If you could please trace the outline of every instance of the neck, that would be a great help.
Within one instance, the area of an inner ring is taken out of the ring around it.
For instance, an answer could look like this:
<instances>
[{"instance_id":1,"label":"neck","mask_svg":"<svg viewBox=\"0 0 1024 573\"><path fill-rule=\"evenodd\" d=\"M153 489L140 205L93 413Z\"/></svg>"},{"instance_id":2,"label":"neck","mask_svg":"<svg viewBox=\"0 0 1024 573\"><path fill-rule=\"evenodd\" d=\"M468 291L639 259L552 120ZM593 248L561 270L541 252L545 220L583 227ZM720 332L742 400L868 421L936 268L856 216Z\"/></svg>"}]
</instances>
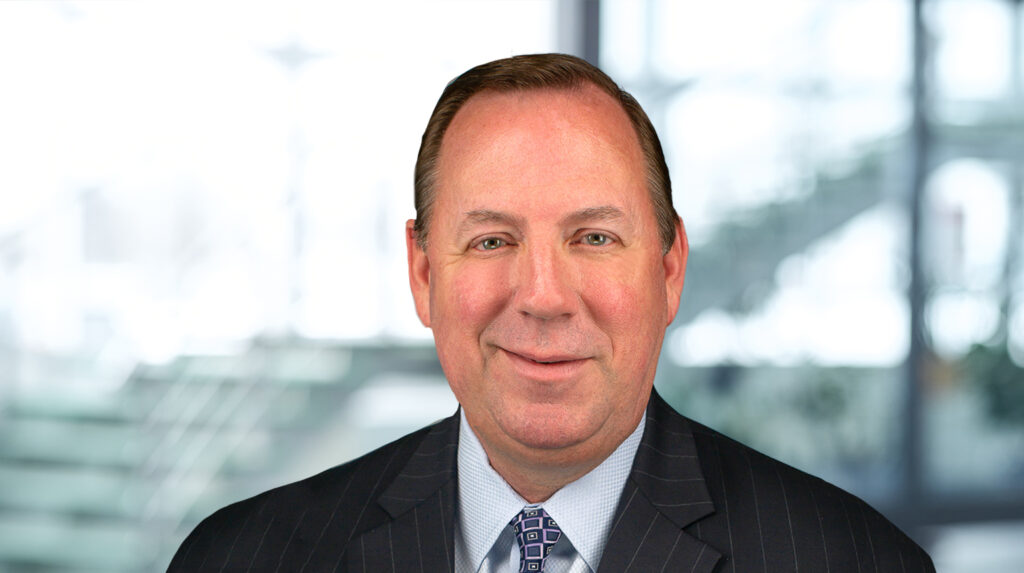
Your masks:
<instances>
[{"instance_id":1,"label":"neck","mask_svg":"<svg viewBox=\"0 0 1024 573\"><path fill-rule=\"evenodd\" d=\"M608 458L629 436L637 427L633 424L621 435L605 436L603 440L591 440L563 448L544 449L530 448L519 444L519 448L508 448L494 447L485 436L474 430L476 436L484 450L489 464L520 496L530 503L540 503L546 501L557 491L592 471Z\"/></svg>"},{"instance_id":2,"label":"neck","mask_svg":"<svg viewBox=\"0 0 1024 573\"><path fill-rule=\"evenodd\" d=\"M593 463L585 464L575 464L567 466L557 465L524 463L520 461L513 461L488 453L489 462L496 472L523 498L530 503L540 503L547 500L556 492L566 485L578 479L597 467L604 458Z\"/></svg>"}]
</instances>

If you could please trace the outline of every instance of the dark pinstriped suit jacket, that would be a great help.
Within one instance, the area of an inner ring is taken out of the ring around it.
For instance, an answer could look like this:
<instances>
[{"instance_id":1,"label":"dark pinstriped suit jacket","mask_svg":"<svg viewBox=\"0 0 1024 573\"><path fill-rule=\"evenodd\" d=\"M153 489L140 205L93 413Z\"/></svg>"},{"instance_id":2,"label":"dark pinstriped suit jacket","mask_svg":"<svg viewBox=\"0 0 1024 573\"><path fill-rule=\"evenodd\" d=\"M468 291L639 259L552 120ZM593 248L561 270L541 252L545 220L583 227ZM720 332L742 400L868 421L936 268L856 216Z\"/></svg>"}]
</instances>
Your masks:
<instances>
[{"instance_id":1,"label":"dark pinstriped suit jacket","mask_svg":"<svg viewBox=\"0 0 1024 573\"><path fill-rule=\"evenodd\" d=\"M598 572L638 572L934 572L934 567L924 551L866 503L842 490L763 455L677 414L654 392L648 408L646 429L618 506L614 523ZM437 572L453 570L453 527L456 493L456 460L459 419L456 415L331 470L224 508L203 521L182 544L168 571L178 572L258 571L263 572Z\"/></svg>"}]
</instances>

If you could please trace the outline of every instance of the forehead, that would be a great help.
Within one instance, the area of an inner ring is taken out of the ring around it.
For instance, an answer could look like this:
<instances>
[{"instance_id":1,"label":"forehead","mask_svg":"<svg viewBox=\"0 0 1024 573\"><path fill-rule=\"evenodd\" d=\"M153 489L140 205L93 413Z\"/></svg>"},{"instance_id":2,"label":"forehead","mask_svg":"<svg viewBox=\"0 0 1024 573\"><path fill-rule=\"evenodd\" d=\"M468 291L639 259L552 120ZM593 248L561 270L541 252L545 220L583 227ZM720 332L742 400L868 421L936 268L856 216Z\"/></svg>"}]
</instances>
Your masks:
<instances>
[{"instance_id":1,"label":"forehead","mask_svg":"<svg viewBox=\"0 0 1024 573\"><path fill-rule=\"evenodd\" d=\"M611 144L609 151L622 154L628 159L641 158L642 154L637 137L627 114L618 102L596 86L585 85L577 89L533 89L505 92L486 90L471 97L458 111L447 129L442 143L440 157L442 161L469 148L474 152L499 144L500 140L515 136L536 138L544 134L549 136L543 143L552 146L573 136L588 136L593 144ZM582 142L578 140L571 142L578 147Z\"/></svg>"},{"instance_id":2,"label":"forehead","mask_svg":"<svg viewBox=\"0 0 1024 573\"><path fill-rule=\"evenodd\" d=\"M460 203L471 196L485 196L491 199L526 200L532 191L557 190L563 194L573 190L620 193L625 198L634 193L647 198L644 158L635 131L626 113L617 101L594 85L577 89L543 89L508 92L485 91L470 98L457 113L445 134L438 160L437 183L437 203Z\"/></svg>"}]
</instances>

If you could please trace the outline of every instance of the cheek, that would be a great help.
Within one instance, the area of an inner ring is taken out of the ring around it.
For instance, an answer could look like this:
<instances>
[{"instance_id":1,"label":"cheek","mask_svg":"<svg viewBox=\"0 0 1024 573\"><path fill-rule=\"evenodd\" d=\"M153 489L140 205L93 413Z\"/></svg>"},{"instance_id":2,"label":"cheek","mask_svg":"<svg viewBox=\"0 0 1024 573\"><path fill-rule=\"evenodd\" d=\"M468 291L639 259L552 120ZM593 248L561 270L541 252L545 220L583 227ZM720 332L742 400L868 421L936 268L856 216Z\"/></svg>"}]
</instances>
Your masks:
<instances>
[{"instance_id":1,"label":"cheek","mask_svg":"<svg viewBox=\"0 0 1024 573\"><path fill-rule=\"evenodd\" d=\"M466 334L476 334L498 314L504 306L508 298L508 281L506 275L498 265L463 265L462 268L447 269L443 276L439 276L432 280L431 301L431 314L434 321L440 321L451 330Z\"/></svg>"},{"instance_id":2,"label":"cheek","mask_svg":"<svg viewBox=\"0 0 1024 573\"><path fill-rule=\"evenodd\" d=\"M468 409L477 409L480 401L486 399L486 386L480 382L485 379L486 350L481 346L481 336L499 317L509 298L508 280L498 265L465 264L444 269L431 282L431 309L432 327L439 358L450 386L459 402Z\"/></svg>"},{"instance_id":3,"label":"cheek","mask_svg":"<svg viewBox=\"0 0 1024 573\"><path fill-rule=\"evenodd\" d=\"M639 338L652 329L663 329L664 321L667 312L664 282L649 274L639 273L592 273L585 281L586 286L583 295L588 308L595 321L611 334L618 334L640 342Z\"/></svg>"}]
</instances>

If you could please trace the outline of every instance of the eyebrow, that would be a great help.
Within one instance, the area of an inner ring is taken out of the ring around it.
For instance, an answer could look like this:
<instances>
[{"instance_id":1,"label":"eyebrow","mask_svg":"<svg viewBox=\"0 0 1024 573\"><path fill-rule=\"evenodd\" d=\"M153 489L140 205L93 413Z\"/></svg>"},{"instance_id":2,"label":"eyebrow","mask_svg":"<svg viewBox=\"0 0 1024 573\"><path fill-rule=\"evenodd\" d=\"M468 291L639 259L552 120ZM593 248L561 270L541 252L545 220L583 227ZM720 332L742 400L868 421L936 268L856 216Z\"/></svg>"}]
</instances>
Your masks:
<instances>
[{"instance_id":1,"label":"eyebrow","mask_svg":"<svg viewBox=\"0 0 1024 573\"><path fill-rule=\"evenodd\" d=\"M483 224L504 224L518 228L524 228L526 219L506 213L498 211L482 209L483 210L474 210L464 213L464 217L458 226L457 235L461 235L469 230L472 226Z\"/></svg>"},{"instance_id":2,"label":"eyebrow","mask_svg":"<svg viewBox=\"0 0 1024 573\"><path fill-rule=\"evenodd\" d=\"M570 214L562 219L562 224L566 226L571 226L592 221L605 222L620 220L625 218L625 213L617 207L611 206L597 206L581 209Z\"/></svg>"},{"instance_id":3,"label":"eyebrow","mask_svg":"<svg viewBox=\"0 0 1024 573\"><path fill-rule=\"evenodd\" d=\"M504 224L521 229L527 227L527 222L525 218L500 211L483 209L465 212L463 219L458 226L457 234L462 235L475 225L486 224ZM567 215L559 222L564 226L572 226L595 221L606 222L620 220L625 218L625 213L619 208L612 206L597 206L580 209Z\"/></svg>"}]
</instances>

